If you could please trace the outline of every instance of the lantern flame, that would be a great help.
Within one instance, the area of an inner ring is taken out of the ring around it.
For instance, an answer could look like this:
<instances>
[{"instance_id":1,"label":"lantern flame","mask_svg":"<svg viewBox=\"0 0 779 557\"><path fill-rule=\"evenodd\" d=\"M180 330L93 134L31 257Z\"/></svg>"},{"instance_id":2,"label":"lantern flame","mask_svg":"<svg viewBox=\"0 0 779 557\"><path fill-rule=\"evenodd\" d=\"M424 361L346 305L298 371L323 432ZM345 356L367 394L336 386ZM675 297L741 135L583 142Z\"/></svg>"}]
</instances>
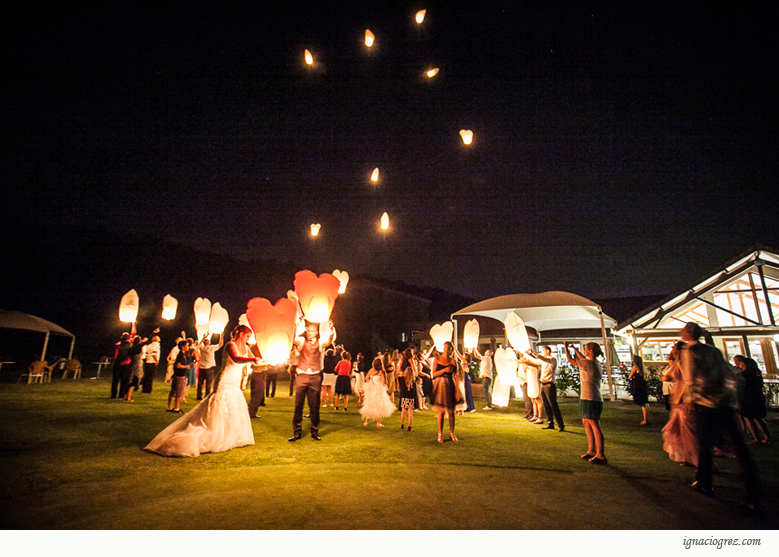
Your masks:
<instances>
[{"instance_id":1,"label":"lantern flame","mask_svg":"<svg viewBox=\"0 0 779 557\"><path fill-rule=\"evenodd\" d=\"M373 170L373 171L370 178L372 182L378 182L379 178L379 169L378 167Z\"/></svg>"},{"instance_id":2,"label":"lantern flame","mask_svg":"<svg viewBox=\"0 0 779 557\"><path fill-rule=\"evenodd\" d=\"M321 226L320 224L311 224L310 226L310 230L311 236L312 236L316 237L318 234L320 230Z\"/></svg>"},{"instance_id":3,"label":"lantern flame","mask_svg":"<svg viewBox=\"0 0 779 557\"><path fill-rule=\"evenodd\" d=\"M373 33L368 29L366 29L365 34L365 44L368 48L373 46L375 37Z\"/></svg>"},{"instance_id":4,"label":"lantern flame","mask_svg":"<svg viewBox=\"0 0 779 557\"><path fill-rule=\"evenodd\" d=\"M473 132L470 130L460 130L459 134L461 135L463 143L466 145L470 145L472 142L473 136Z\"/></svg>"},{"instance_id":5,"label":"lantern flame","mask_svg":"<svg viewBox=\"0 0 779 557\"><path fill-rule=\"evenodd\" d=\"M475 319L471 319L465 324L464 331L463 345L464 345L466 349L475 349L478 345L480 331L479 322Z\"/></svg>"},{"instance_id":6,"label":"lantern flame","mask_svg":"<svg viewBox=\"0 0 779 557\"><path fill-rule=\"evenodd\" d=\"M312 65L314 61L313 57L311 53L307 48L305 51L305 60L306 64L311 65Z\"/></svg>"},{"instance_id":7,"label":"lantern flame","mask_svg":"<svg viewBox=\"0 0 779 557\"><path fill-rule=\"evenodd\" d=\"M430 335L434 342L436 350L443 353L444 349L444 345L447 341L451 342L453 333L453 325L451 321L449 321L439 325L437 324L430 329Z\"/></svg>"},{"instance_id":8,"label":"lantern flame","mask_svg":"<svg viewBox=\"0 0 779 557\"><path fill-rule=\"evenodd\" d=\"M177 299L168 294L164 297L163 302L162 319L169 320L174 319L176 314L178 303Z\"/></svg>"},{"instance_id":9,"label":"lantern flame","mask_svg":"<svg viewBox=\"0 0 779 557\"><path fill-rule=\"evenodd\" d=\"M339 295L345 293L346 287L348 283L349 279L349 275L346 271L342 271L335 269L332 274L338 279L340 283L340 287L338 291Z\"/></svg>"},{"instance_id":10,"label":"lantern flame","mask_svg":"<svg viewBox=\"0 0 779 557\"><path fill-rule=\"evenodd\" d=\"M426 11L425 9L418 11L415 16L415 19L417 24L421 24L424 20L425 19Z\"/></svg>"},{"instance_id":11,"label":"lantern flame","mask_svg":"<svg viewBox=\"0 0 779 557\"><path fill-rule=\"evenodd\" d=\"M387 212L384 212L382 216L381 217L380 226L382 230L387 230L389 227L389 216Z\"/></svg>"},{"instance_id":12,"label":"lantern flame","mask_svg":"<svg viewBox=\"0 0 779 557\"><path fill-rule=\"evenodd\" d=\"M439 71L439 68L430 68L426 73L427 77L430 78L436 76Z\"/></svg>"},{"instance_id":13,"label":"lantern flame","mask_svg":"<svg viewBox=\"0 0 779 557\"><path fill-rule=\"evenodd\" d=\"M130 289L121 299L119 310L119 317L120 321L128 323L134 323L137 317L139 306L139 298L137 293L134 289Z\"/></svg>"}]
</instances>

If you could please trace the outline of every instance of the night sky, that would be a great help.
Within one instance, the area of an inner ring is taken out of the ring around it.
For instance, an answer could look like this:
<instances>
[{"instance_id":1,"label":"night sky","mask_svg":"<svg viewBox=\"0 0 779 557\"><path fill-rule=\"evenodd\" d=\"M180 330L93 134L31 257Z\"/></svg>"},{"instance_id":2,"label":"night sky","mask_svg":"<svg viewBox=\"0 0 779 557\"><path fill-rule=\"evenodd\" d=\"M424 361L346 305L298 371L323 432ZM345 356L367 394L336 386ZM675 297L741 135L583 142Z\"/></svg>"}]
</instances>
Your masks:
<instances>
[{"instance_id":1,"label":"night sky","mask_svg":"<svg viewBox=\"0 0 779 557\"><path fill-rule=\"evenodd\" d=\"M459 3L285 2L230 5L224 2L124 3L21 5L3 16L5 115L3 219L9 221L72 224L117 232L141 233L242 258L268 258L297 262L320 273L334 269L447 289L480 299L509 293L567 290L591 297L671 293L756 244L777 246L777 14L764 3L709 6L703 9L651 2L483 2ZM390 214L392 228L384 234L377 225L384 210ZM462 144L459 129L474 130L473 145ZM377 38L371 50L362 41L367 27ZM322 223L320 237L309 236L310 223ZM422 7L428 10L422 26L412 19ZM304 64L305 48L315 56L315 66ZM378 185L368 179L374 167L381 169ZM430 67L441 68L435 79L423 77Z\"/></svg>"}]
</instances>

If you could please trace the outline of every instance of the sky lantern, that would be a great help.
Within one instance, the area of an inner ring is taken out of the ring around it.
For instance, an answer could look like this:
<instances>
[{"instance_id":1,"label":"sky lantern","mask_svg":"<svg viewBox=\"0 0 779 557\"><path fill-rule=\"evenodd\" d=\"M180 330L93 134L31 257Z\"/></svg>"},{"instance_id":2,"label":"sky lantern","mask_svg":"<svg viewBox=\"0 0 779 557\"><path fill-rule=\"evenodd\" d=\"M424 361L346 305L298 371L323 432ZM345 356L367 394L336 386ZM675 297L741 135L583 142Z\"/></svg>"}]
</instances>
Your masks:
<instances>
[{"instance_id":1,"label":"sky lantern","mask_svg":"<svg viewBox=\"0 0 779 557\"><path fill-rule=\"evenodd\" d=\"M463 342L464 348L472 350L478 346L480 331L479 323L476 319L472 319L465 323Z\"/></svg>"},{"instance_id":2,"label":"sky lantern","mask_svg":"<svg viewBox=\"0 0 779 557\"><path fill-rule=\"evenodd\" d=\"M195 324L198 339L202 338L203 336L208 330L210 320L211 308L211 303L208 299L202 298L197 298L194 304Z\"/></svg>"},{"instance_id":3,"label":"sky lantern","mask_svg":"<svg viewBox=\"0 0 779 557\"><path fill-rule=\"evenodd\" d=\"M368 48L373 46L375 37L373 33L368 29L366 29L365 32L365 44Z\"/></svg>"},{"instance_id":4,"label":"sky lantern","mask_svg":"<svg viewBox=\"0 0 779 557\"><path fill-rule=\"evenodd\" d=\"M516 314L516 313L512 312L507 315L504 324L507 337L514 350L524 353L530 348L530 343L526 328L522 319Z\"/></svg>"},{"instance_id":5,"label":"sky lantern","mask_svg":"<svg viewBox=\"0 0 779 557\"><path fill-rule=\"evenodd\" d=\"M339 288L338 293L341 294L345 293L346 287L348 283L349 279L349 275L347 271L342 271L335 269L332 274L339 280L340 284Z\"/></svg>"},{"instance_id":6,"label":"sky lantern","mask_svg":"<svg viewBox=\"0 0 779 557\"><path fill-rule=\"evenodd\" d=\"M136 320L139 308L139 298L137 293L134 289L130 289L121 299L119 310L119 317L120 321L128 323L134 323Z\"/></svg>"},{"instance_id":7,"label":"sky lantern","mask_svg":"<svg viewBox=\"0 0 779 557\"><path fill-rule=\"evenodd\" d=\"M294 290L298 297L301 309L306 320L315 323L324 323L329 321L340 286L340 281L330 273L323 273L319 276L308 270L296 272L294 283Z\"/></svg>"},{"instance_id":8,"label":"sky lantern","mask_svg":"<svg viewBox=\"0 0 779 557\"><path fill-rule=\"evenodd\" d=\"M249 328L252 332L248 342L249 345L256 344L256 338L250 323L249 322L246 314L244 313L239 317L238 322L239 325L244 325Z\"/></svg>"},{"instance_id":9,"label":"sky lantern","mask_svg":"<svg viewBox=\"0 0 779 557\"><path fill-rule=\"evenodd\" d=\"M389 217L387 212L384 212L381 218L380 222L380 226L382 230L387 230L389 227Z\"/></svg>"},{"instance_id":10,"label":"sky lantern","mask_svg":"<svg viewBox=\"0 0 779 557\"><path fill-rule=\"evenodd\" d=\"M311 224L310 226L310 230L311 236L315 237L318 236L321 226L320 224Z\"/></svg>"},{"instance_id":11,"label":"sky lantern","mask_svg":"<svg viewBox=\"0 0 779 557\"><path fill-rule=\"evenodd\" d=\"M370 178L372 182L378 182L379 178L379 169L377 166L373 171Z\"/></svg>"},{"instance_id":12,"label":"sky lantern","mask_svg":"<svg viewBox=\"0 0 779 557\"><path fill-rule=\"evenodd\" d=\"M268 361L275 365L283 363L289 358L296 333L296 320L297 308L295 302L288 298L280 298L273 307L268 299L262 298L253 298L248 302L246 316L255 334L256 342L263 360Z\"/></svg>"},{"instance_id":13,"label":"sky lantern","mask_svg":"<svg viewBox=\"0 0 779 557\"><path fill-rule=\"evenodd\" d=\"M299 336L303 334L305 330L305 323L302 312L300 308L299 298L296 293L292 290L288 290L286 294L287 298L291 300L294 304L296 308L296 323L297 325L296 336Z\"/></svg>"},{"instance_id":14,"label":"sky lantern","mask_svg":"<svg viewBox=\"0 0 779 557\"><path fill-rule=\"evenodd\" d=\"M517 383L517 370L518 364L515 352L510 348L499 347L495 352L493 359L495 364L496 376L494 381L492 398L493 404L502 407L508 407L511 387L514 386L517 392L519 392L519 386Z\"/></svg>"},{"instance_id":15,"label":"sky lantern","mask_svg":"<svg viewBox=\"0 0 779 557\"><path fill-rule=\"evenodd\" d=\"M444 349L444 345L447 341L451 342L453 334L453 325L451 321L447 321L440 325L436 324L430 330L430 335L433 340L436 350L443 353Z\"/></svg>"},{"instance_id":16,"label":"sky lantern","mask_svg":"<svg viewBox=\"0 0 779 557\"><path fill-rule=\"evenodd\" d=\"M461 135L463 142L465 145L469 145L472 143L473 137L473 132L470 130L466 130L462 129L464 130L460 130L459 134Z\"/></svg>"},{"instance_id":17,"label":"sky lantern","mask_svg":"<svg viewBox=\"0 0 779 557\"><path fill-rule=\"evenodd\" d=\"M424 20L425 19L426 11L425 9L418 11L415 16L415 20L417 24L421 24Z\"/></svg>"},{"instance_id":18,"label":"sky lantern","mask_svg":"<svg viewBox=\"0 0 779 557\"><path fill-rule=\"evenodd\" d=\"M426 74L428 78L431 78L437 75L439 71L439 68L432 68L428 70L427 70Z\"/></svg>"},{"instance_id":19,"label":"sky lantern","mask_svg":"<svg viewBox=\"0 0 779 557\"><path fill-rule=\"evenodd\" d=\"M178 303L177 299L168 294L164 298L163 300L162 319L169 320L174 319L176 314Z\"/></svg>"},{"instance_id":20,"label":"sky lantern","mask_svg":"<svg viewBox=\"0 0 779 557\"><path fill-rule=\"evenodd\" d=\"M211 334L220 335L222 334L229 321L229 316L227 311L218 303L217 303L212 306L211 310L208 330L209 330Z\"/></svg>"},{"instance_id":21,"label":"sky lantern","mask_svg":"<svg viewBox=\"0 0 779 557\"><path fill-rule=\"evenodd\" d=\"M314 61L313 57L311 53L308 49L306 49L304 54L305 56L305 60L306 64L311 65L313 65Z\"/></svg>"}]
</instances>

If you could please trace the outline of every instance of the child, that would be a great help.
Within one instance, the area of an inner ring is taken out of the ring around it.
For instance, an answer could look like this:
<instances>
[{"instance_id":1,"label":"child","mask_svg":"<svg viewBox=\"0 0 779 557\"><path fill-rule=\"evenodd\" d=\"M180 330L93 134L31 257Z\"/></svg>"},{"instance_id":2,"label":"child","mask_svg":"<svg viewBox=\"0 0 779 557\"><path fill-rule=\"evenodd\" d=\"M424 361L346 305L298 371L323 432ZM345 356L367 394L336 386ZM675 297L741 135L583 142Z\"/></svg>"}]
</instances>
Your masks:
<instances>
[{"instance_id":1,"label":"child","mask_svg":"<svg viewBox=\"0 0 779 557\"><path fill-rule=\"evenodd\" d=\"M349 396L352 392L351 387L351 356L349 352L344 351L341 356L341 361L336 365L335 370L337 377L335 385L334 404L334 408L337 412L339 403L339 396L343 394L344 400L344 411L347 411Z\"/></svg>"},{"instance_id":2,"label":"child","mask_svg":"<svg viewBox=\"0 0 779 557\"><path fill-rule=\"evenodd\" d=\"M386 382L386 374L381 358L378 357L373 360L372 368L366 379L364 388L365 392L365 397L363 406L360 410L360 414L365 418L364 427L367 427L370 419L375 419L377 422L377 427L384 427L381 423L381 419L388 417L395 411L395 407L391 400L387 391Z\"/></svg>"},{"instance_id":3,"label":"child","mask_svg":"<svg viewBox=\"0 0 779 557\"><path fill-rule=\"evenodd\" d=\"M408 431L413 431L412 426L414 409L416 405L416 397L415 372L413 354L411 349L407 348L403 354L403 358L400 364L401 374L398 381L401 402L401 429L405 429L404 420L406 413L408 413Z\"/></svg>"}]
</instances>

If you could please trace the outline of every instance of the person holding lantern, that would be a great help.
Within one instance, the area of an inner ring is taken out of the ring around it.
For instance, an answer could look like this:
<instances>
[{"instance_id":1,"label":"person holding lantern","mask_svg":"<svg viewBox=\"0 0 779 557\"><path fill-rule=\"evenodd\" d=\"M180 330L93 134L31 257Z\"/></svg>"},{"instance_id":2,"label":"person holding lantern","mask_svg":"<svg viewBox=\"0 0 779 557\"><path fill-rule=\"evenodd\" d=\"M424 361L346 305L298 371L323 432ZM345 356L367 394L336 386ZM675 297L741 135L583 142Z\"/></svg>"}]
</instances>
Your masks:
<instances>
[{"instance_id":1,"label":"person holding lantern","mask_svg":"<svg viewBox=\"0 0 779 557\"><path fill-rule=\"evenodd\" d=\"M581 389L580 396L580 410L588 444L588 450L581 458L595 464L604 465L608 463L605 454L605 442L603 433L601 428L600 419L603 408L603 400L600 390L602 371L597 358L603 354L599 345L594 342L586 343L583 355L579 350L565 342L565 350L568 363L579 368ZM569 348L573 349L574 357L569 353Z\"/></svg>"},{"instance_id":2,"label":"person holding lantern","mask_svg":"<svg viewBox=\"0 0 779 557\"><path fill-rule=\"evenodd\" d=\"M320 333L320 327L318 323L306 321L304 334L295 340L295 346L299 354L295 382L295 407L293 417L293 436L287 440L293 442L302 438L302 424L304 403L308 400L310 421L310 429L311 437L317 441L321 440L319 433L322 374L324 349L334 341L336 334L332 321L328 321L324 337Z\"/></svg>"},{"instance_id":3,"label":"person holding lantern","mask_svg":"<svg viewBox=\"0 0 779 557\"><path fill-rule=\"evenodd\" d=\"M217 346L212 345L210 338L210 333L207 333L199 345L200 361L200 366L197 381L197 400L202 400L204 387L206 397L210 393L214 378L214 374L216 367L216 361L215 354L223 345L223 334L219 334L219 341Z\"/></svg>"},{"instance_id":4,"label":"person holding lantern","mask_svg":"<svg viewBox=\"0 0 779 557\"><path fill-rule=\"evenodd\" d=\"M435 409L437 414L438 436L437 441L443 444L443 429L444 413L448 418L451 441L458 442L455 432L455 407L457 403L462 402L459 390L454 380L454 375L457 369L457 362L452 356L454 350L451 341L446 341L443 353L438 353L433 362L432 368L433 386L431 402Z\"/></svg>"},{"instance_id":5,"label":"person holding lantern","mask_svg":"<svg viewBox=\"0 0 779 557\"><path fill-rule=\"evenodd\" d=\"M167 456L197 456L206 452L222 452L230 449L254 444L254 438L245 397L240 387L243 380L245 364L261 365L262 361L251 356L247 344L253 330L244 325L239 325L233 330L230 341L224 350L221 369L215 378L214 392L208 395L189 412L171 424L153 439L145 449ZM182 354L186 349L185 341L179 341ZM186 382L186 374L180 377L184 386Z\"/></svg>"}]
</instances>

